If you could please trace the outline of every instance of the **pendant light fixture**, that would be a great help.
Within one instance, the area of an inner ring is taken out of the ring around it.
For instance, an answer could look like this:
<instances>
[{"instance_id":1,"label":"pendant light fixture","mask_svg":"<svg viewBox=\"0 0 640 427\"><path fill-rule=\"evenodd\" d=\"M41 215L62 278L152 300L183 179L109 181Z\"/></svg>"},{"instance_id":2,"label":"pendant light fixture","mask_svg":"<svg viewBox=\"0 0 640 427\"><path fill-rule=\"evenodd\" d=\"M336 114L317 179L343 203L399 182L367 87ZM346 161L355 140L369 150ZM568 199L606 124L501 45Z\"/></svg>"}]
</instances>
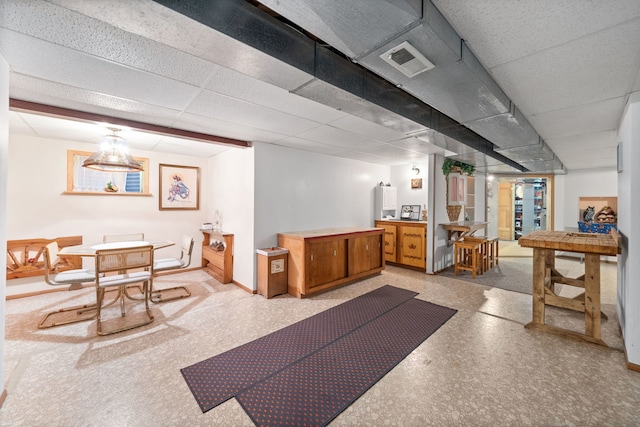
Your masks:
<instances>
[{"instance_id":1,"label":"pendant light fixture","mask_svg":"<svg viewBox=\"0 0 640 427\"><path fill-rule=\"evenodd\" d=\"M129 153L125 139L116 134L122 129L110 127L112 134L104 136L102 139L99 150L84 161L83 166L89 168L100 171L119 172L132 172L143 171L143 167L139 162L135 161Z\"/></svg>"}]
</instances>

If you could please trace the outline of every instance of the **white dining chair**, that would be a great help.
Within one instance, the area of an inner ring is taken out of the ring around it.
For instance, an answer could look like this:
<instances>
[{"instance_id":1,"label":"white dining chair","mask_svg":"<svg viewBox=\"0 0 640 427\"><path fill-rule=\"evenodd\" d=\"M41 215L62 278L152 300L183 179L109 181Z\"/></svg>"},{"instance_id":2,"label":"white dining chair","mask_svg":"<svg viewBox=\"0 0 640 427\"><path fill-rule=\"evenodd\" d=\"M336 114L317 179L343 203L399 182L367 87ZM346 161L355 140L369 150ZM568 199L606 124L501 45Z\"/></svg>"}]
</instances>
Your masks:
<instances>
[{"instance_id":1,"label":"white dining chair","mask_svg":"<svg viewBox=\"0 0 640 427\"><path fill-rule=\"evenodd\" d=\"M181 252L179 258L167 258L159 259L154 261L154 274L174 270L184 269L190 266L194 243L194 239L189 236L183 235L181 243ZM191 296L191 292L184 286L177 286L177 287L158 289L152 289L151 296L151 301L155 303L164 302ZM168 295L169 291L180 291L177 295L171 296L162 296L163 292Z\"/></svg>"},{"instance_id":2,"label":"white dining chair","mask_svg":"<svg viewBox=\"0 0 640 427\"><path fill-rule=\"evenodd\" d=\"M58 255L59 251L58 242L54 241L46 245L43 251L45 283L54 286L69 286L69 290L82 289L82 284L95 284L95 280L96 275L94 270L86 269L75 269L62 271L58 271L60 259ZM97 306L94 304L87 304L64 308L45 314L38 324L38 329L43 329L88 320L95 319ZM66 320L56 321L48 323L50 317L60 313L75 312L75 316L65 316Z\"/></svg>"},{"instance_id":3,"label":"white dining chair","mask_svg":"<svg viewBox=\"0 0 640 427\"><path fill-rule=\"evenodd\" d=\"M138 247L98 250L95 257L96 267L95 272L96 276L97 330L98 335L107 335L143 326L153 322L154 318L149 307L150 292L152 288L153 274L153 245ZM125 317L125 298L134 301L141 301L136 298L128 298L127 286L134 283L142 283L143 300L145 308L143 320L135 323L125 324L107 332L102 330L102 312L106 290L110 288L116 288L119 293L121 317Z\"/></svg>"},{"instance_id":4,"label":"white dining chair","mask_svg":"<svg viewBox=\"0 0 640 427\"><path fill-rule=\"evenodd\" d=\"M128 241L144 241L144 233L129 233L125 234L119 234L103 235L103 243L119 242Z\"/></svg>"}]
</instances>

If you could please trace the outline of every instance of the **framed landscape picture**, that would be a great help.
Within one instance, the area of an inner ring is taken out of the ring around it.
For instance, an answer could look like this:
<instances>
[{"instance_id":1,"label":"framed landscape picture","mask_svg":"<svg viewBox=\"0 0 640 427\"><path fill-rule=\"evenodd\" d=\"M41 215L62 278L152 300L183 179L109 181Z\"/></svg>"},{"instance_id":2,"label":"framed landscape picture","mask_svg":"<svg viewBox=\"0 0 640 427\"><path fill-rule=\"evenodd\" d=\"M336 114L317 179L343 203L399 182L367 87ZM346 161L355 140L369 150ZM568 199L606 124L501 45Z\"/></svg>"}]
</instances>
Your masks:
<instances>
[{"instance_id":1,"label":"framed landscape picture","mask_svg":"<svg viewBox=\"0 0 640 427\"><path fill-rule=\"evenodd\" d=\"M159 210L199 210L199 191L200 172L199 167L173 165L167 164L159 164Z\"/></svg>"}]
</instances>

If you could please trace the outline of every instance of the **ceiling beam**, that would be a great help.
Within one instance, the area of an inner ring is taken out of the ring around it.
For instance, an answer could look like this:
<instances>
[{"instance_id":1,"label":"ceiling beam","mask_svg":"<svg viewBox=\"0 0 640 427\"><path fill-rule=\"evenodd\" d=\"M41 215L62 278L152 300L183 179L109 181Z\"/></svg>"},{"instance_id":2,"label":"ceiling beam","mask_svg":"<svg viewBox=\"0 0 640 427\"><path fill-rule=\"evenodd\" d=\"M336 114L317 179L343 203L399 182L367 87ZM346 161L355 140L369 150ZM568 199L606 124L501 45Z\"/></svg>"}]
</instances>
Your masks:
<instances>
[{"instance_id":1,"label":"ceiling beam","mask_svg":"<svg viewBox=\"0 0 640 427\"><path fill-rule=\"evenodd\" d=\"M205 142L211 143L231 145L246 148L251 146L251 142L208 134L146 123L137 121L65 108L27 101L10 98L9 103L10 110L19 112L34 113L40 114L48 116L102 124L107 123L113 125L127 127L135 130Z\"/></svg>"}]
</instances>

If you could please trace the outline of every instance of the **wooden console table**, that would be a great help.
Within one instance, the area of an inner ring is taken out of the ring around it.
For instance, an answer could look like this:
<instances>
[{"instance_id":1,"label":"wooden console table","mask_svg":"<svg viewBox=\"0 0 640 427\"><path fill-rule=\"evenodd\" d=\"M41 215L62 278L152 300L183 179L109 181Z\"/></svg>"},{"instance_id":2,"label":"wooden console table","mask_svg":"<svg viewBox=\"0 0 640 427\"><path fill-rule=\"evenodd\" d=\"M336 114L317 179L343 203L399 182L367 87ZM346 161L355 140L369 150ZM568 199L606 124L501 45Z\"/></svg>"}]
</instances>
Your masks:
<instances>
[{"instance_id":1,"label":"wooden console table","mask_svg":"<svg viewBox=\"0 0 640 427\"><path fill-rule=\"evenodd\" d=\"M440 224L448 233L449 247L453 244L452 238L455 237L454 241L458 241L465 236L473 235L472 234L479 230L486 230L488 222L470 221L458 221L460 222L455 222Z\"/></svg>"},{"instance_id":2,"label":"wooden console table","mask_svg":"<svg viewBox=\"0 0 640 427\"><path fill-rule=\"evenodd\" d=\"M202 267L217 280L224 284L232 282L233 278L233 262L234 240L234 235L230 233L220 232L215 232L211 230L199 230L203 233L202 254ZM224 247L223 251L217 249L218 243Z\"/></svg>"},{"instance_id":3,"label":"wooden console table","mask_svg":"<svg viewBox=\"0 0 640 427\"><path fill-rule=\"evenodd\" d=\"M540 230L521 237L518 241L520 246L533 248L532 319L525 327L531 329L538 329L571 338L578 339L605 346L607 345L601 338L600 266L600 255L616 256L619 252L619 234L614 230L609 234L578 233L559 231L544 231ZM545 309L546 305L584 312L585 330L584 334L545 324ZM555 250L580 253L584 254L585 274L575 279L564 277L555 270ZM584 293L574 298L561 297L554 292L554 283L559 283L584 288Z\"/></svg>"},{"instance_id":4,"label":"wooden console table","mask_svg":"<svg viewBox=\"0 0 640 427\"><path fill-rule=\"evenodd\" d=\"M385 265L383 250L383 228L369 228L349 227L297 232L291 232L278 234L278 246L289 250L288 276L288 293L300 298L366 277L378 273L384 269Z\"/></svg>"}]
</instances>

